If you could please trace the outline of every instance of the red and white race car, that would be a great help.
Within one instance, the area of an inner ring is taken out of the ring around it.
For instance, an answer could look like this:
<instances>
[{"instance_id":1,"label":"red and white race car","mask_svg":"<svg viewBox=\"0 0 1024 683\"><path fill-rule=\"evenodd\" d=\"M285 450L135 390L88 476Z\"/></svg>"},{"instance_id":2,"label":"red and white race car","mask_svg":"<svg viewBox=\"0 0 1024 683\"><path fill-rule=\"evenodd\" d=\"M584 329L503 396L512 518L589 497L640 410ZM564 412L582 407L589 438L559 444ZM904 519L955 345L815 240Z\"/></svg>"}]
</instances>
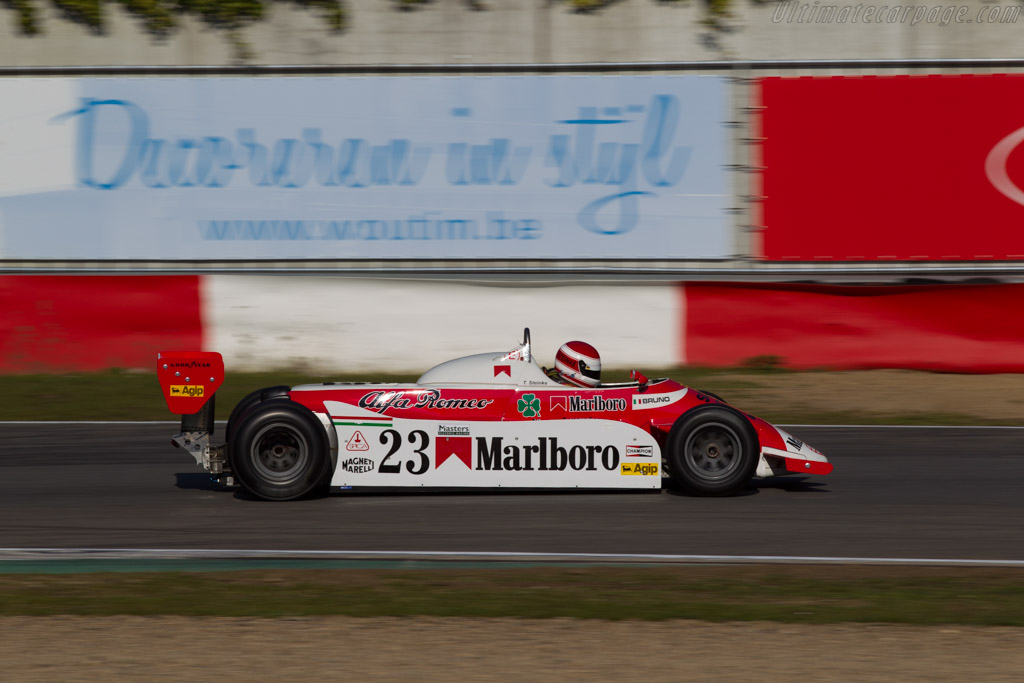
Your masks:
<instances>
[{"instance_id":1,"label":"red and white race car","mask_svg":"<svg viewBox=\"0 0 1024 683\"><path fill-rule=\"evenodd\" d=\"M158 374L170 410L183 416L181 432L172 439L223 484L239 484L253 495L270 500L288 500L324 490L365 487L474 488L659 489L666 477L696 495L730 495L756 478L791 473L826 475L833 469L823 454L773 425L736 409L711 393L690 389L670 379L648 380L636 372L637 381L586 388L563 385L549 378L532 359L528 329L522 343L509 351L477 354L442 363L423 374L415 384L329 383L264 388L245 397L231 412L224 446L212 446L215 393L224 379L222 356L209 352L159 353Z\"/></svg>"}]
</instances>

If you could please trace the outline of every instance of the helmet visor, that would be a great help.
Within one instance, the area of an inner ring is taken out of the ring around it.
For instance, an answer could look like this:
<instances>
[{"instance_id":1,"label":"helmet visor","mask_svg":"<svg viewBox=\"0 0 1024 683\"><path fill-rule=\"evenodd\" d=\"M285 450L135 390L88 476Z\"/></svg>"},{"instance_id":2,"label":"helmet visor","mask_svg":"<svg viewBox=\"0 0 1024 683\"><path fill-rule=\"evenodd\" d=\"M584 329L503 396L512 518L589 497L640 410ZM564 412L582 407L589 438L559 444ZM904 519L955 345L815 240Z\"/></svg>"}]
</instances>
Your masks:
<instances>
[{"instance_id":1,"label":"helmet visor","mask_svg":"<svg viewBox=\"0 0 1024 683\"><path fill-rule=\"evenodd\" d=\"M595 366L588 365L585 361L581 360L579 362L579 373L585 377L595 380L600 380L601 372L599 364Z\"/></svg>"}]
</instances>

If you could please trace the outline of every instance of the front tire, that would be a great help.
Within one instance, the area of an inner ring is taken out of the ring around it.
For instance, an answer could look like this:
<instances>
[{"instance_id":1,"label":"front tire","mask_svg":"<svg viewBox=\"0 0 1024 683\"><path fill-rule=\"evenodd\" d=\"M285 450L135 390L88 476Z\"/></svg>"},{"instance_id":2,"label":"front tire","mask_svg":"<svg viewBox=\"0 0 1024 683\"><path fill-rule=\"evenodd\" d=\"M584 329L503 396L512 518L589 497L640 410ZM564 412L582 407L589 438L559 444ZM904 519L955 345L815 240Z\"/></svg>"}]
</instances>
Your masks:
<instances>
[{"instance_id":1,"label":"front tire","mask_svg":"<svg viewBox=\"0 0 1024 683\"><path fill-rule=\"evenodd\" d=\"M247 410L240 420L233 441L229 444L232 471L244 489L261 498L268 500L289 500L308 495L323 484L329 475L330 462L327 438L322 426L308 409L287 399L277 399L261 403Z\"/></svg>"},{"instance_id":2,"label":"front tire","mask_svg":"<svg viewBox=\"0 0 1024 683\"><path fill-rule=\"evenodd\" d=\"M692 410L679 418L669 434L667 458L672 477L677 484L690 493L703 496L728 496L737 492L751 480L759 460L758 441L752 427L746 419L734 410L719 406L709 406Z\"/></svg>"}]
</instances>

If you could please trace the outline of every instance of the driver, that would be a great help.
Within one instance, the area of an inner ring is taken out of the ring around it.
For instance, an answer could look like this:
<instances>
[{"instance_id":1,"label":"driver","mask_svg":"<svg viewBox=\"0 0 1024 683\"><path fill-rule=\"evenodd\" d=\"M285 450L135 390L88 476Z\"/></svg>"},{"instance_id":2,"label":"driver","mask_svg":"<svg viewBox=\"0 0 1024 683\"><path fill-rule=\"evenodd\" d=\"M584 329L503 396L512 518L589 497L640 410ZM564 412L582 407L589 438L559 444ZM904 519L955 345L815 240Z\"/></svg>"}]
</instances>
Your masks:
<instances>
[{"instance_id":1,"label":"driver","mask_svg":"<svg viewBox=\"0 0 1024 683\"><path fill-rule=\"evenodd\" d=\"M600 386L601 366L600 357L596 349L590 344L580 341L570 341L563 344L559 349L555 358L555 367L545 370L548 377L563 384L589 388Z\"/></svg>"}]
</instances>

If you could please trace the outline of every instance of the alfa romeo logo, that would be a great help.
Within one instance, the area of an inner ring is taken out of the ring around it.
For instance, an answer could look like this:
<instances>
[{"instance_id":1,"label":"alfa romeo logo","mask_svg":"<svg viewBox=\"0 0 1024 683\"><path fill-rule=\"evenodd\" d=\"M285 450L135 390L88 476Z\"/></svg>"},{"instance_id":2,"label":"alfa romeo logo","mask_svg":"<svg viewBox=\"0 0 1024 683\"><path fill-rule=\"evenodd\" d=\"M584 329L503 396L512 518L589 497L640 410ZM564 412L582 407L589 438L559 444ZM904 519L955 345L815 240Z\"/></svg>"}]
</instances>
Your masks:
<instances>
[{"instance_id":1,"label":"alfa romeo logo","mask_svg":"<svg viewBox=\"0 0 1024 683\"><path fill-rule=\"evenodd\" d=\"M541 402L534 394L530 393L523 395L517 402L518 411L526 418L533 418L540 414Z\"/></svg>"}]
</instances>

